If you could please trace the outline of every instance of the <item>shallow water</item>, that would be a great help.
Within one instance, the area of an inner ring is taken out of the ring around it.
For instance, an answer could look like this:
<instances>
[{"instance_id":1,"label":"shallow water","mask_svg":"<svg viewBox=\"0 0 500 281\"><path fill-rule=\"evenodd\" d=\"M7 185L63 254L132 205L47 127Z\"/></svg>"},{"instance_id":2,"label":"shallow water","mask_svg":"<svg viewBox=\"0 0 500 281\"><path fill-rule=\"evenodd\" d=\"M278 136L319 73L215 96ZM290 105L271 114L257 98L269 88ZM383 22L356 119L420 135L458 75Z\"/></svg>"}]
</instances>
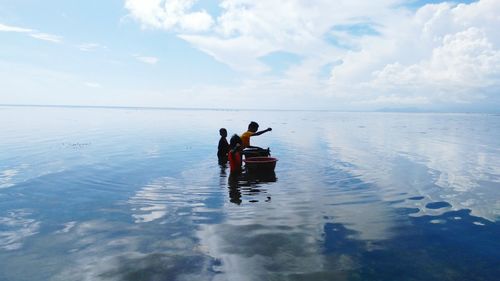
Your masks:
<instances>
[{"instance_id":1,"label":"shallow water","mask_svg":"<svg viewBox=\"0 0 500 281\"><path fill-rule=\"evenodd\" d=\"M436 114L226 111L81 108L0 107L0 280L495 280L500 272L500 223L500 116L476 114ZM252 144L271 148L272 156L277 157L276 180L243 179L236 186L228 183L228 170L218 165L216 155L219 127L226 127L229 133L242 133L250 120L258 121L262 128L272 127L273 131L253 139Z\"/></svg>"}]
</instances>

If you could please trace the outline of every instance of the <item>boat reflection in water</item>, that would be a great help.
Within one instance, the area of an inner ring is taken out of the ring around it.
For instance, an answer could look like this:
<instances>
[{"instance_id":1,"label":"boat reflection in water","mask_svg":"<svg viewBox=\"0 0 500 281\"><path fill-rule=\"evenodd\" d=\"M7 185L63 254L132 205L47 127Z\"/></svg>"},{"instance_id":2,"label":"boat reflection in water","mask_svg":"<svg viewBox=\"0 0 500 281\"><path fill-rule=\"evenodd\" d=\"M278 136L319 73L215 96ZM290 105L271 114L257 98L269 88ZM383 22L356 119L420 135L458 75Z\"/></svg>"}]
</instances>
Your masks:
<instances>
[{"instance_id":1,"label":"boat reflection in water","mask_svg":"<svg viewBox=\"0 0 500 281\"><path fill-rule=\"evenodd\" d=\"M242 203L242 192L244 196L249 196L252 198L248 201L252 203L259 202L257 195L261 193L267 193L267 189L263 188L263 184L275 182L278 180L274 171L270 171L250 172L247 170L246 172L239 174L230 174L228 178L228 183L230 202L234 203L238 205ZM265 201L271 201L271 196L267 194Z\"/></svg>"},{"instance_id":2,"label":"boat reflection in water","mask_svg":"<svg viewBox=\"0 0 500 281\"><path fill-rule=\"evenodd\" d=\"M270 149L250 148L252 149L247 148L243 152L245 159L244 173L230 173L228 179L228 183L230 202L234 203L238 205L242 203L242 191L244 195L251 196L250 202L252 203L259 202L257 195L262 192L267 193L266 189L262 188L262 184L276 182L277 180L275 172L274 172L278 159L270 156ZM225 177L226 173L225 171L226 165L221 165L221 178ZM266 196L265 202L271 201L271 196Z\"/></svg>"}]
</instances>

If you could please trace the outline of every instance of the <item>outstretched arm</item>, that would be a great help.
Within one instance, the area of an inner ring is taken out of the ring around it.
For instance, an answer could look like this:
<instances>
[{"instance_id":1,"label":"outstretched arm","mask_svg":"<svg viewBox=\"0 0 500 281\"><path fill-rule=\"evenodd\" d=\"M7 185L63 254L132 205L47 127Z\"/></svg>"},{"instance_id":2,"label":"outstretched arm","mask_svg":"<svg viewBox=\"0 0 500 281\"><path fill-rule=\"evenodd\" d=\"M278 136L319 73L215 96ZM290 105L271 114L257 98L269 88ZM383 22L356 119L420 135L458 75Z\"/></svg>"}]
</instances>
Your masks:
<instances>
[{"instance_id":1,"label":"outstretched arm","mask_svg":"<svg viewBox=\"0 0 500 281\"><path fill-rule=\"evenodd\" d=\"M257 136L267 132L272 131L272 128L267 128L267 129L260 131L256 132L253 134L251 135L253 136Z\"/></svg>"}]
</instances>

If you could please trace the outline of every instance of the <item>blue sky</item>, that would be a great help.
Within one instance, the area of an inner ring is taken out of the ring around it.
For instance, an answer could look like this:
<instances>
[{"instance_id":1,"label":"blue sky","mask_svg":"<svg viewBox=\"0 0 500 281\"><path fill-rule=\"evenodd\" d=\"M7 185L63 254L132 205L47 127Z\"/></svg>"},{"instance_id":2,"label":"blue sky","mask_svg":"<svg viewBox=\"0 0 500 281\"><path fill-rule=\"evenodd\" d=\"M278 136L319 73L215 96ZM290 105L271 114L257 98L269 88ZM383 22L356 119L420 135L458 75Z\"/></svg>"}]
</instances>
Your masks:
<instances>
[{"instance_id":1,"label":"blue sky","mask_svg":"<svg viewBox=\"0 0 500 281\"><path fill-rule=\"evenodd\" d=\"M500 33L495 26L500 26L500 4L494 0L454 2L385 0L368 1L329 1L169 0L50 1L0 0L0 104L33 104L223 108L374 110L381 108L412 108L448 111L495 111L500 105Z\"/></svg>"}]
</instances>

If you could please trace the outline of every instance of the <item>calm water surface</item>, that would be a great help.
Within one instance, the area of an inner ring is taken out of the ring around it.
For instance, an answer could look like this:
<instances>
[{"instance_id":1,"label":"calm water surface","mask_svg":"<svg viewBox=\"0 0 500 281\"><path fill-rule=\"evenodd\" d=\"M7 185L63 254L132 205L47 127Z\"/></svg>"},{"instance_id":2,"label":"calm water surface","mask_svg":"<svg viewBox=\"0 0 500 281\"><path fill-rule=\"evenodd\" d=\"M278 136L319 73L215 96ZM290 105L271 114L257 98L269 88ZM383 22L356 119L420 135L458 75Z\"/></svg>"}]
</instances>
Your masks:
<instances>
[{"instance_id":1,"label":"calm water surface","mask_svg":"<svg viewBox=\"0 0 500 281\"><path fill-rule=\"evenodd\" d=\"M416 114L167 110L76 108L0 107L0 280L383 280L497 280L500 273L500 116L475 114ZM218 165L216 155L219 127L226 127L230 133L242 133L253 119L263 128L272 127L274 131L255 138L253 144L270 148L273 156L279 158L275 181L244 179L237 185L228 185L228 170Z\"/></svg>"}]
</instances>

